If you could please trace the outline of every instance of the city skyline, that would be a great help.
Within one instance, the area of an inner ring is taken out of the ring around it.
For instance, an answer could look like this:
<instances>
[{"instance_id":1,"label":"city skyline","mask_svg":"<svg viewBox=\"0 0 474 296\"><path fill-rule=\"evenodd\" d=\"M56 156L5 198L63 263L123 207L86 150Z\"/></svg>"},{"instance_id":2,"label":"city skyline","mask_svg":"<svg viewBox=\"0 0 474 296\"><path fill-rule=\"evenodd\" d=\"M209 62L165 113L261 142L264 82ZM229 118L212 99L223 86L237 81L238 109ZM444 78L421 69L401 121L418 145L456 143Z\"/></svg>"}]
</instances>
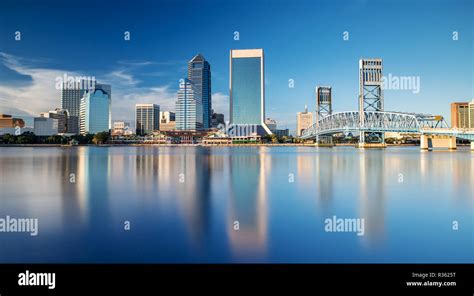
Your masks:
<instances>
[{"instance_id":1,"label":"city skyline","mask_svg":"<svg viewBox=\"0 0 474 296\"><path fill-rule=\"evenodd\" d=\"M73 76L94 76L102 82L114 85L112 119L133 122L134 104L145 102L159 104L162 110L173 111L180 79L186 75L187 61L198 52L202 53L213 66L213 86L212 101L214 110L228 118L229 93L228 86L228 49L264 48L266 56L266 116L275 119L280 127L289 127L293 132L296 128L295 114L308 104L310 112L315 110L315 85L332 85L334 111L353 110L357 109L358 77L357 63L360 58L379 57L384 60L384 75L419 76L421 83L420 92L416 94L409 90L385 90L385 110L441 114L449 121L451 101L469 101L474 97L472 86L472 43L469 37L472 32L468 11L473 3L459 0L457 6L445 1L430 3L422 1L418 3L400 2L397 7L389 2L379 7L377 21L385 20L384 33L370 38L366 37L363 29L370 24L368 20L355 20L352 12L366 9L369 4L377 8L378 3L312 3L304 1L287 10L278 2L271 14L287 21L272 25L252 16L268 14L265 2L257 2L253 13L235 19L242 7L211 1L204 3L201 12L210 7L221 12L216 19L223 26L210 26L207 22L201 26L208 37L201 40L186 33L186 47L176 36L188 29L165 15L181 7L187 15L198 3L191 3L186 7L169 3L160 10L152 10L153 4L140 3L129 10L129 21L122 21L114 28L107 26L96 31L84 30L81 24L72 20L64 20L67 28L54 28L54 21L46 21L41 32L34 27L34 21L39 17L31 7L21 11L21 27L16 25L20 10L12 6L10 15L2 15L0 30L0 112L24 118L30 126L35 115L60 106L60 92L54 88L55 78L67 74ZM75 37L83 37L92 42L84 51L77 51ZM106 56L99 49L95 55L84 54L96 50L98 40L108 41L109 45L100 43L108 51ZM153 26L157 16L169 25L164 28ZM52 5L50 13L60 13L63 8ZM316 10L321 17L316 20L307 18ZM15 40L15 31L21 32L21 40ZM124 40L124 32L129 32L130 41ZM397 18L401 12L404 16L404 24ZM122 13L124 8L120 6L113 13ZM458 40L452 40L455 30L458 34ZM87 26L98 26L95 20ZM418 26L409 26L416 21ZM146 10L145 17L139 15Z\"/></svg>"}]
</instances>

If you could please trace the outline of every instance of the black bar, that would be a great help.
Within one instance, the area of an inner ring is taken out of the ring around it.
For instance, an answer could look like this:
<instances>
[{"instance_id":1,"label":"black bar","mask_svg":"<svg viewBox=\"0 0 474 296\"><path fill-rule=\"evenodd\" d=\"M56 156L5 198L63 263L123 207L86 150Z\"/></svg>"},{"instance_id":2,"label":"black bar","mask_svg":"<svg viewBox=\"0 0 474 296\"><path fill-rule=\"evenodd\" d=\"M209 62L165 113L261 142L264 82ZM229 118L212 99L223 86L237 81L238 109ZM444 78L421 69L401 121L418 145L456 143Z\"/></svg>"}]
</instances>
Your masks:
<instances>
[{"instance_id":1,"label":"black bar","mask_svg":"<svg viewBox=\"0 0 474 296\"><path fill-rule=\"evenodd\" d=\"M70 295L75 292L84 295L95 295L99 292L107 293L113 291L126 292L132 295L174 295L181 291L198 292L218 292L221 296L240 291L248 295L255 288L278 292L282 289L290 289L292 295L299 295L307 290L312 294L327 295L324 291L338 293L368 293L378 295L387 295L394 292L401 293L400 295L474 295L474 268L472 264L341 264L307 264L299 265L267 264L259 265L237 264L233 265L223 264L218 265L184 264L171 265L166 264L46 264L8 264L0 266L0 296L21 295ZM18 286L19 274L28 271L32 273L55 273L55 289L50 289L46 286ZM407 286L407 282L422 283L422 286ZM426 284L424 282L443 283L442 287ZM427 275L424 279L418 276Z\"/></svg>"}]
</instances>

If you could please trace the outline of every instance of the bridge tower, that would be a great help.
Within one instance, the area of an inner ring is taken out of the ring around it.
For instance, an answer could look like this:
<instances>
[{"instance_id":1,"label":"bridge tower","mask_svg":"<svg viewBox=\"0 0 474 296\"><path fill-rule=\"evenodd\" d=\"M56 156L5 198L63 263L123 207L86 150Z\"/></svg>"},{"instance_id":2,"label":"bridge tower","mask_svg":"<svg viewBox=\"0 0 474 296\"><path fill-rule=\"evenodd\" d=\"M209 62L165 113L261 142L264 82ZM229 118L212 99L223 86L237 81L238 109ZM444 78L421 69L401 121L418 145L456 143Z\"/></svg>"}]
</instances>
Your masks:
<instances>
[{"instance_id":1,"label":"bridge tower","mask_svg":"<svg viewBox=\"0 0 474 296\"><path fill-rule=\"evenodd\" d=\"M315 122L317 127L319 127L319 120L323 118L332 114L332 92L330 86L316 86L316 117ZM332 146L333 144L332 140L332 136L317 136L316 141L317 144Z\"/></svg>"},{"instance_id":2,"label":"bridge tower","mask_svg":"<svg viewBox=\"0 0 474 296\"><path fill-rule=\"evenodd\" d=\"M372 59L359 59L359 107L360 125L363 129L365 125L365 115L364 111L384 111L384 101L382 85L382 59L378 58ZM385 140L384 133L380 132L361 132L360 134L359 147L385 147Z\"/></svg>"}]
</instances>

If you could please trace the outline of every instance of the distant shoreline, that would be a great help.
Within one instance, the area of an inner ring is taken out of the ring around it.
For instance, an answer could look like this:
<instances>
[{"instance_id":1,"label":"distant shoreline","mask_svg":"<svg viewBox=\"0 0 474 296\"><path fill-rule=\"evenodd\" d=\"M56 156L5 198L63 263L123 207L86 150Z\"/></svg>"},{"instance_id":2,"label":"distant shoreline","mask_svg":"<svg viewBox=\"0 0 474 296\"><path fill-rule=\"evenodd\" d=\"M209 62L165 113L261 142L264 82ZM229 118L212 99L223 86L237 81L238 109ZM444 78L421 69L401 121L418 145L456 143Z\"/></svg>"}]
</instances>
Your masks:
<instances>
[{"instance_id":1,"label":"distant shoreline","mask_svg":"<svg viewBox=\"0 0 474 296\"><path fill-rule=\"evenodd\" d=\"M0 144L0 147L32 147L30 148L39 147L110 147L133 146L138 146L179 147L197 147L195 146L204 147L294 147L315 147L315 144L289 143L283 143L273 144L269 143L265 144L215 144L217 145L209 144L139 144L135 143L133 144L102 144L98 145L92 144L87 144L74 146L61 144ZM387 144L388 147L406 147L419 146L418 144ZM357 144L336 144L332 147L355 147ZM458 144L458 146L470 146L468 145Z\"/></svg>"}]
</instances>

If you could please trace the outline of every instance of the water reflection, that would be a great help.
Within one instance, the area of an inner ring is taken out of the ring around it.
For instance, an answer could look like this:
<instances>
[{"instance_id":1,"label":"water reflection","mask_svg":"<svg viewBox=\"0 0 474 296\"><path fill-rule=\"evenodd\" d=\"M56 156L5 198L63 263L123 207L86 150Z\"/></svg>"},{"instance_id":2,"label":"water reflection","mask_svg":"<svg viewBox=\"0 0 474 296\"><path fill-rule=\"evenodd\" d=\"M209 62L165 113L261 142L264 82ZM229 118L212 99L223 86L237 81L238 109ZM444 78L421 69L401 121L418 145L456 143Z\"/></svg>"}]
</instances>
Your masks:
<instances>
[{"instance_id":1,"label":"water reflection","mask_svg":"<svg viewBox=\"0 0 474 296\"><path fill-rule=\"evenodd\" d=\"M380 151L374 151L374 153L359 153L359 180L360 184L359 199L359 216L365 219L365 233L364 238L371 244L380 242L385 233L385 195L386 187L384 175L386 171L384 154Z\"/></svg>"},{"instance_id":2,"label":"water reflection","mask_svg":"<svg viewBox=\"0 0 474 296\"><path fill-rule=\"evenodd\" d=\"M474 154L460 150L455 153L421 152L415 149L358 150L351 148L318 149L313 147L275 148L260 147L220 148L188 147L74 147L70 148L0 148L0 216L40 217L40 236L34 239L20 235L0 234L0 261L7 262L95 262L103 260L110 262L264 262L381 262L393 260L435 262L473 261L473 222L474 195L472 191ZM365 218L365 236L329 234L324 231L323 220L334 215L343 218ZM449 227L453 219L459 220L463 228L455 234ZM132 220L132 232L123 231L123 220ZM295 173L293 184L287 180L289 173ZM441 234L431 236L435 229ZM240 227L234 230L236 220Z\"/></svg>"},{"instance_id":3,"label":"water reflection","mask_svg":"<svg viewBox=\"0 0 474 296\"><path fill-rule=\"evenodd\" d=\"M267 155L263 150L259 154L233 154L229 156L229 164L228 168L230 176L230 182L229 191L230 203L228 223L228 236L230 240L230 245L236 258L245 258L245 260L261 258L266 254L267 236L267 195L266 191L267 187L266 174L271 171L270 162L267 161ZM235 223L239 223L237 228Z\"/></svg>"}]
</instances>

